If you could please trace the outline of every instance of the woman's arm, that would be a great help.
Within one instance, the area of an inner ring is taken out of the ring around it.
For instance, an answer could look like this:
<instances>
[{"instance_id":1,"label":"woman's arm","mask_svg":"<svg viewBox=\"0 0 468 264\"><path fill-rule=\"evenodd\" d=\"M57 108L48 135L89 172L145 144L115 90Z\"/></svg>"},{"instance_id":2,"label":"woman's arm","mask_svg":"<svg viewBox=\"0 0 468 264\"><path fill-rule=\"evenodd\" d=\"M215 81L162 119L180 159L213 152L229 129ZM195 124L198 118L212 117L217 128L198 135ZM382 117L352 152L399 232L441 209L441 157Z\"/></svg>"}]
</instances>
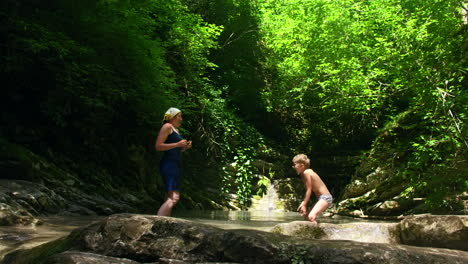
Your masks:
<instances>
[{"instance_id":1,"label":"woman's arm","mask_svg":"<svg viewBox=\"0 0 468 264\"><path fill-rule=\"evenodd\" d=\"M182 147L186 146L187 142L186 140L182 140L178 142L174 143L164 143L171 132L172 134L172 128L170 124L164 124L161 128L158 135L157 140L156 138L155 149L158 151L164 151L179 147L183 148Z\"/></svg>"}]
</instances>

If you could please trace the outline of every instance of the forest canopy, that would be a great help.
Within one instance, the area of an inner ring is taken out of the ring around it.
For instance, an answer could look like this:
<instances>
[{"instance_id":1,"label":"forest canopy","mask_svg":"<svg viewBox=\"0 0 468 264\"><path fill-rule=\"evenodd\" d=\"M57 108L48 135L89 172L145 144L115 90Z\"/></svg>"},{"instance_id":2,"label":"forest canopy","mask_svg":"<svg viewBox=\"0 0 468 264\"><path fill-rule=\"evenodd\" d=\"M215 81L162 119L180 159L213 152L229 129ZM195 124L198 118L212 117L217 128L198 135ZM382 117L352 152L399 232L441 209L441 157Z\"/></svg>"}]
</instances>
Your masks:
<instances>
[{"instance_id":1,"label":"forest canopy","mask_svg":"<svg viewBox=\"0 0 468 264\"><path fill-rule=\"evenodd\" d=\"M127 0L75 1L4 0L0 5L0 31L2 79L1 120L0 135L12 142L23 145L75 171L83 181L94 183L101 188L124 188L162 197L162 190L156 167L158 156L154 149L154 140L165 110L172 105L181 108L184 114L183 134L192 140L197 150L187 154L186 187L195 193L186 200L187 207L225 199L222 193L235 193L240 207L247 207L259 181L253 162L259 159L275 164L277 168L287 168L293 154L304 152L312 157L357 154L392 168L396 176L408 186L401 195L427 197L431 205L447 205L451 195L468 191L466 121L467 109L467 3L461 0L261 0L250 1L230 0ZM203 185L215 191L206 198L195 190ZM285 169L264 173L271 179L284 175Z\"/></svg>"}]
</instances>

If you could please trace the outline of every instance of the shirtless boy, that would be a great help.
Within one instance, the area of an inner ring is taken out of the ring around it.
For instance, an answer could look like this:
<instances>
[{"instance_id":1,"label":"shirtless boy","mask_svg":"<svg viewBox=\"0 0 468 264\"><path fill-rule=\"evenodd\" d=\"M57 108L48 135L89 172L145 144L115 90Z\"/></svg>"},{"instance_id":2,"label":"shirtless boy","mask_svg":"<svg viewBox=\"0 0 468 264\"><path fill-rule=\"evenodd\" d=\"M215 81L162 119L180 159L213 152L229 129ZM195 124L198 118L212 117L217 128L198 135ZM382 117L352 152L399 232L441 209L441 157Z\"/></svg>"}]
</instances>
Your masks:
<instances>
[{"instance_id":1,"label":"shirtless boy","mask_svg":"<svg viewBox=\"0 0 468 264\"><path fill-rule=\"evenodd\" d=\"M311 221L316 221L317 217L330 206L333 201L333 198L326 186L319 176L310 167L310 161L308 157L304 154L297 154L293 159L293 167L298 175L299 174L304 184L306 190L305 194L304 199L301 203L298 208L299 213L307 219ZM307 216L307 206L310 200L312 191L315 195L319 199Z\"/></svg>"}]
</instances>

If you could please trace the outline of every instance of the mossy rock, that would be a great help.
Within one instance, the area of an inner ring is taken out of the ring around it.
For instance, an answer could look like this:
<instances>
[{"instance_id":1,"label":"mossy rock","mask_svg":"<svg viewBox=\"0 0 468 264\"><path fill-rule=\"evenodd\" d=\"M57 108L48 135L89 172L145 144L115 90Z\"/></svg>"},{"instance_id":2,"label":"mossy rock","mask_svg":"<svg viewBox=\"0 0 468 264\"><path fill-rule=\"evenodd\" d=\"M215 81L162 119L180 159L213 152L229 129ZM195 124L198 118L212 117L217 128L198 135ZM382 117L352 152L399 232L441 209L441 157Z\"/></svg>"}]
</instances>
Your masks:
<instances>
[{"instance_id":1,"label":"mossy rock","mask_svg":"<svg viewBox=\"0 0 468 264\"><path fill-rule=\"evenodd\" d=\"M294 222L279 224L277 225L270 230L273 233L281 234L286 235L302 238L313 239L318 239L325 238L326 234L323 229L318 226L316 222L302 221L292 221Z\"/></svg>"}]
</instances>

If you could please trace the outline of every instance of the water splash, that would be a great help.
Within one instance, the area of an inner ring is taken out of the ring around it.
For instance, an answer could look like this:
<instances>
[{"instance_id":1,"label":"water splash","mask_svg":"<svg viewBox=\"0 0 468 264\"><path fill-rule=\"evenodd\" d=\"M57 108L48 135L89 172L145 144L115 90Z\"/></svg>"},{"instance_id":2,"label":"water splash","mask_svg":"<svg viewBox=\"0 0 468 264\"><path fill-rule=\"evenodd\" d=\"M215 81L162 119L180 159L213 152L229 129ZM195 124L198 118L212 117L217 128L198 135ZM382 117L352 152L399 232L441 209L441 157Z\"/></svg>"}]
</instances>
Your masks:
<instances>
[{"instance_id":1,"label":"water splash","mask_svg":"<svg viewBox=\"0 0 468 264\"><path fill-rule=\"evenodd\" d=\"M252 204L249 209L249 211L257 211L266 213L269 212L283 212L287 211L285 210L283 202L280 200L277 192L276 187L277 182L275 181L276 182L271 182L268 184L266 193L261 197L252 199Z\"/></svg>"}]
</instances>

